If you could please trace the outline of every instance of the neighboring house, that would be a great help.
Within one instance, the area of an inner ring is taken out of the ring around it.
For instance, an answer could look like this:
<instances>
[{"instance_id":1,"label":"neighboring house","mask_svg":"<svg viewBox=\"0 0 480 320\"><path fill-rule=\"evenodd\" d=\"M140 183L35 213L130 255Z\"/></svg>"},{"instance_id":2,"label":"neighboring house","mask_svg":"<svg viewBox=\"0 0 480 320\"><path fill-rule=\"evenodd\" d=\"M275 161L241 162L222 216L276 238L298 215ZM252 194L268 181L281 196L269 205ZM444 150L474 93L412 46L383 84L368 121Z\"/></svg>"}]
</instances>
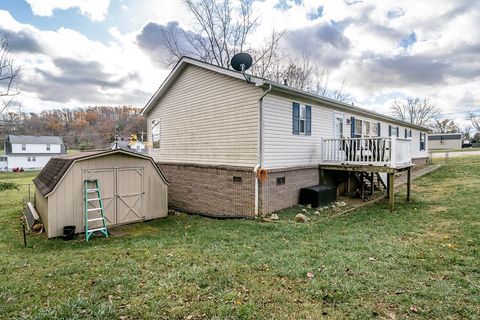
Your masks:
<instances>
[{"instance_id":1,"label":"neighboring house","mask_svg":"<svg viewBox=\"0 0 480 320\"><path fill-rule=\"evenodd\" d=\"M54 136L37 136L15 135L7 135L5 138L5 143L4 148L6 163L4 166L9 172L15 168L22 168L26 170L34 170L43 168L52 157L57 155L66 154L65 147L62 137Z\"/></svg>"},{"instance_id":2,"label":"neighboring house","mask_svg":"<svg viewBox=\"0 0 480 320\"><path fill-rule=\"evenodd\" d=\"M438 134L429 134L428 138L429 148L431 150L440 150L457 149L461 149L463 141L461 133L442 133Z\"/></svg>"},{"instance_id":3,"label":"neighboring house","mask_svg":"<svg viewBox=\"0 0 480 320\"><path fill-rule=\"evenodd\" d=\"M215 216L238 217L254 217L297 204L300 188L319 184L320 170L336 168L330 178L338 187L346 175L342 170L353 165L382 170L386 168L391 172L405 168L411 168L412 163L423 164L428 160L427 128L400 121L391 117L296 89L280 84L184 57L179 62L141 112L147 117L148 129L148 151L171 183L169 195L169 201L172 206L185 211Z\"/></svg>"},{"instance_id":4,"label":"neighboring house","mask_svg":"<svg viewBox=\"0 0 480 320\"><path fill-rule=\"evenodd\" d=\"M111 144L111 148L109 149L121 149L142 154L147 154L147 151L145 145L140 141L131 142L123 140L119 140Z\"/></svg>"}]
</instances>

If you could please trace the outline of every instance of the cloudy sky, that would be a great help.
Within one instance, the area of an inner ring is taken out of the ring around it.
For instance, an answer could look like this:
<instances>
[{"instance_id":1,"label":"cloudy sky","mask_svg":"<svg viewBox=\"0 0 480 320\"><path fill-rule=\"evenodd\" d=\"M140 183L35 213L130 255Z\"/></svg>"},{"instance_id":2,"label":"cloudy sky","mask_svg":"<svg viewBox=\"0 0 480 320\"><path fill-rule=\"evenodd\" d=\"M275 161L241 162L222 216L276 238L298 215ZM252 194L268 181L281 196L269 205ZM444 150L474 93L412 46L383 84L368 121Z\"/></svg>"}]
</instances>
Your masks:
<instances>
[{"instance_id":1,"label":"cloudy sky","mask_svg":"<svg viewBox=\"0 0 480 320\"><path fill-rule=\"evenodd\" d=\"M393 100L410 96L428 97L440 108L446 117L461 119L470 111L480 111L480 0L405 0L401 1L359 0L257 0L254 8L260 16L260 24L253 35L252 42L258 43L274 29L287 31L281 46L293 54L308 54L330 73L333 87L345 77L349 81L348 90L352 95L355 104L386 113ZM163 64L156 33L159 27L169 25L189 31L195 28L192 17L180 0L0 0L0 33L7 33L12 50L23 70L20 85L22 93L19 99L25 111L94 105L119 105L132 104L141 108L170 71Z\"/></svg>"}]
</instances>

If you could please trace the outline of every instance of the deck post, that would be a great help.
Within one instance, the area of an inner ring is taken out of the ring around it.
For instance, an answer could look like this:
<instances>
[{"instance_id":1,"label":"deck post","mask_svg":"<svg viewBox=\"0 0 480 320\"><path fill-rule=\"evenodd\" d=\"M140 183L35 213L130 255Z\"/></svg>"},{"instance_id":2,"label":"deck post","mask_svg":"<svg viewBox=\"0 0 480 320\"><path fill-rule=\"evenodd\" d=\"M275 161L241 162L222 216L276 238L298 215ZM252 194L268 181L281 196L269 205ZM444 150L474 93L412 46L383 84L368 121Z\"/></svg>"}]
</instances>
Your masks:
<instances>
[{"instance_id":1,"label":"deck post","mask_svg":"<svg viewBox=\"0 0 480 320\"><path fill-rule=\"evenodd\" d=\"M324 184L325 182L325 173L323 169L320 169L320 184Z\"/></svg>"},{"instance_id":2,"label":"deck post","mask_svg":"<svg viewBox=\"0 0 480 320\"><path fill-rule=\"evenodd\" d=\"M366 199L365 198L364 193L365 182L364 181L364 173L362 172L360 172L360 191L361 195L360 195L362 200Z\"/></svg>"},{"instance_id":3,"label":"deck post","mask_svg":"<svg viewBox=\"0 0 480 320\"><path fill-rule=\"evenodd\" d=\"M391 212L395 211L394 210L394 173L388 173L388 185L389 203L389 207Z\"/></svg>"},{"instance_id":4,"label":"deck post","mask_svg":"<svg viewBox=\"0 0 480 320\"><path fill-rule=\"evenodd\" d=\"M351 192L351 173L349 172L347 172L347 194L350 194Z\"/></svg>"},{"instance_id":5,"label":"deck post","mask_svg":"<svg viewBox=\"0 0 480 320\"><path fill-rule=\"evenodd\" d=\"M410 201L411 184L411 171L410 167L407 171L407 202Z\"/></svg>"},{"instance_id":6,"label":"deck post","mask_svg":"<svg viewBox=\"0 0 480 320\"><path fill-rule=\"evenodd\" d=\"M387 174L386 189L387 192L386 195L387 200L390 196L390 186L389 188L390 184L389 174Z\"/></svg>"},{"instance_id":7,"label":"deck post","mask_svg":"<svg viewBox=\"0 0 480 320\"><path fill-rule=\"evenodd\" d=\"M371 172L371 193L369 194L373 195L374 193L375 184L374 183L374 172Z\"/></svg>"}]
</instances>

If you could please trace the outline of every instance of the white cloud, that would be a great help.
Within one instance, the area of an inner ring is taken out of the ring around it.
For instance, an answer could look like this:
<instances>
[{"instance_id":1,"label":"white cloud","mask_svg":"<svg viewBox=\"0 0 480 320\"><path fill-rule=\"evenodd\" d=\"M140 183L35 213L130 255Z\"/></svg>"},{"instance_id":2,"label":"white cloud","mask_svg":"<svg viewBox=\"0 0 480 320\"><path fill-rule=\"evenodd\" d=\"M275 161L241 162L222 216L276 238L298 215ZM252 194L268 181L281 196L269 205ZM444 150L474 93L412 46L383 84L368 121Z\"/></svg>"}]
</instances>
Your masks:
<instances>
[{"instance_id":1,"label":"white cloud","mask_svg":"<svg viewBox=\"0 0 480 320\"><path fill-rule=\"evenodd\" d=\"M260 16L260 24L250 40L250 44L261 44L273 29L285 30L291 34L282 45L287 51L314 52L317 60L330 74L330 84L334 89L346 76L355 104L387 113L392 101L397 97L412 96L429 97L445 114L480 109L480 33L474 31L480 29L480 2L471 0L437 0L434 5L428 1L408 0L393 2L376 0L352 1L326 0L286 1L288 9L275 8L279 0L254 1L255 10ZM23 88L25 103L33 108L104 102L110 104L133 102L140 106L145 103L145 95L151 94L169 72L151 60L138 46L135 38L149 21L163 26L175 20L183 30L195 30L192 17L181 0L121 0L120 4L123 12L120 17L112 17L118 24L108 30L113 39L108 43L93 41L78 31L62 28L56 31L42 31L30 25L17 23L8 13L0 13L0 27L18 33L18 39L25 39L18 55L24 65L24 77L32 83L45 78L38 70L47 71L52 81L61 76L72 81L65 72L83 66L97 69L98 77L83 71L84 80L96 83L87 87L90 93L69 91L70 99L65 103L53 94L47 98L38 96L42 93L39 88ZM94 21L105 19L109 5L109 0L27 0L36 15L52 16L55 9L77 8ZM416 41L407 47L401 47L400 43L415 31ZM307 19L312 12L321 12L313 20Z\"/></svg>"},{"instance_id":2,"label":"white cloud","mask_svg":"<svg viewBox=\"0 0 480 320\"><path fill-rule=\"evenodd\" d=\"M124 105L131 104L139 107L143 106L151 94L161 82L166 75L166 71L152 67L152 62L134 42L135 34L120 34L115 28L111 31L115 36L115 40L105 44L97 41L93 41L77 31L66 28L61 28L56 31L42 31L30 25L18 23L8 12L0 10L0 30L4 30L12 36L20 32L27 33L42 47L40 52L14 52L16 62L23 66L19 86L22 93L19 97L25 111L37 111L48 108L85 106L90 105Z\"/></svg>"},{"instance_id":3,"label":"white cloud","mask_svg":"<svg viewBox=\"0 0 480 320\"><path fill-rule=\"evenodd\" d=\"M100 21L104 20L108 12L108 9L110 4L110 0L25 0L31 7L33 14L40 16L51 16L54 14L54 10L66 10L72 8L76 8L84 15L88 16L91 20L96 21Z\"/></svg>"}]
</instances>

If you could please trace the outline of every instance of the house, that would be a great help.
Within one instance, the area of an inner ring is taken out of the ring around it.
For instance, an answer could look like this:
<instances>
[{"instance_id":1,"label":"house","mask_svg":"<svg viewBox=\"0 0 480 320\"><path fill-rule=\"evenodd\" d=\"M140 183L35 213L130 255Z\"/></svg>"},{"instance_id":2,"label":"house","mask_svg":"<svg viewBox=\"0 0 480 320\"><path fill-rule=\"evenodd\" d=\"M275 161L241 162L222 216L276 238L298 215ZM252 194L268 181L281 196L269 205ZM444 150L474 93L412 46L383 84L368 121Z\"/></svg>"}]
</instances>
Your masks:
<instances>
[{"instance_id":1,"label":"house","mask_svg":"<svg viewBox=\"0 0 480 320\"><path fill-rule=\"evenodd\" d=\"M429 150L441 150L458 149L462 148L463 141L461 133L441 133L437 134L431 134L428 136Z\"/></svg>"},{"instance_id":2,"label":"house","mask_svg":"<svg viewBox=\"0 0 480 320\"><path fill-rule=\"evenodd\" d=\"M98 179L100 188L100 192L108 227L159 218L167 216L168 210L167 194L169 183L152 159L148 156L120 149L113 150L97 150L53 157L33 181L35 185L35 206L41 218L49 238L58 237L63 234L63 226L75 226L77 234L85 231L84 196L84 179Z\"/></svg>"},{"instance_id":3,"label":"house","mask_svg":"<svg viewBox=\"0 0 480 320\"><path fill-rule=\"evenodd\" d=\"M400 121L395 118L299 90L275 82L219 67L183 56L141 112L147 117L148 129L148 151L171 183L169 194L170 205L183 211L219 217L256 217L297 204L301 188L318 184L321 178L327 179L340 188L348 175L345 171L357 170L383 172L392 177L395 172L406 169L410 170L413 164L426 164L428 159L427 128Z\"/></svg>"},{"instance_id":4,"label":"house","mask_svg":"<svg viewBox=\"0 0 480 320\"><path fill-rule=\"evenodd\" d=\"M22 168L26 170L37 170L43 168L52 157L66 153L65 146L61 137L57 136L38 136L16 135L6 135L5 140L4 149L5 155L2 160L4 160L3 168L9 171L13 170L15 168Z\"/></svg>"},{"instance_id":5,"label":"house","mask_svg":"<svg viewBox=\"0 0 480 320\"><path fill-rule=\"evenodd\" d=\"M147 153L146 148L143 142L139 141L133 141L120 140L113 142L110 147L110 149L121 149L125 150L142 154L146 154Z\"/></svg>"}]
</instances>

